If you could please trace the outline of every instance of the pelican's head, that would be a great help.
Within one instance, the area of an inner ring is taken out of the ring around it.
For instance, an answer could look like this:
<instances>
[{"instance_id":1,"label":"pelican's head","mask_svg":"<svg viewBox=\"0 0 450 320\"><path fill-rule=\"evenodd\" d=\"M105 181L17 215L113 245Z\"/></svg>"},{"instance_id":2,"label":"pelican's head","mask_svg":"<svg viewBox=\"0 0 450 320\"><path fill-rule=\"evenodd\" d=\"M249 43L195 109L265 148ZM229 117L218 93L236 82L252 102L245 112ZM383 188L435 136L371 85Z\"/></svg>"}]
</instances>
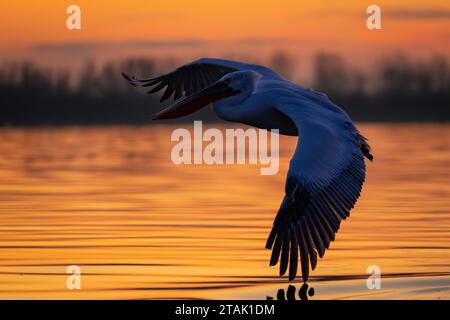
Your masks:
<instances>
[{"instance_id":1,"label":"pelican's head","mask_svg":"<svg viewBox=\"0 0 450 320\"><path fill-rule=\"evenodd\" d=\"M236 105L243 102L246 98L250 96L254 89L257 79L262 76L258 73L253 71L235 71L227 74L211 85L188 96L175 102L173 105L161 111L153 116L152 119L168 119L181 117L192 113L213 102L222 101L228 105Z\"/></svg>"},{"instance_id":2,"label":"pelican's head","mask_svg":"<svg viewBox=\"0 0 450 320\"><path fill-rule=\"evenodd\" d=\"M240 93L222 100L229 105L236 105L241 103L253 93L257 80L262 76L258 72L252 71L246 70L248 71L238 71L227 74L219 80L225 83L230 87L239 92Z\"/></svg>"}]
</instances>

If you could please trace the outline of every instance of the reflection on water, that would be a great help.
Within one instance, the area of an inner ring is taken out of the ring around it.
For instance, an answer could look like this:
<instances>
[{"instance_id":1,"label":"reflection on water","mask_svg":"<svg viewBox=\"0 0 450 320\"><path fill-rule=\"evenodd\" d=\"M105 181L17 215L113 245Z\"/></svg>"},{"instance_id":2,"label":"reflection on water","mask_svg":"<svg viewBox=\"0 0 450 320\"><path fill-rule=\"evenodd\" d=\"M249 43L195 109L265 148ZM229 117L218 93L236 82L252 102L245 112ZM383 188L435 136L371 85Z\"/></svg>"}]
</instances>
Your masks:
<instances>
[{"instance_id":1,"label":"reflection on water","mask_svg":"<svg viewBox=\"0 0 450 320\"><path fill-rule=\"evenodd\" d=\"M280 142L280 172L274 176L260 176L258 167L253 165L191 166L175 166L170 160L170 134L175 127L137 127L21 129L0 128L2 147L0 162L0 298L245 298L264 299L268 296L276 297L280 287L289 290L287 278L277 278L277 269L268 267L269 251L264 249L265 240L284 192L284 181L289 159L296 142L295 138L283 137ZM450 298L450 125L403 125L359 125L374 147L375 162L368 164L367 180L361 197L348 220L343 223L336 239L310 278L309 285L314 287L315 293L310 299L337 298ZM366 270L369 265L379 265L383 274L381 290L368 290L366 286ZM66 290L67 265L80 265L82 290ZM300 290L301 282L293 283Z\"/></svg>"},{"instance_id":2,"label":"reflection on water","mask_svg":"<svg viewBox=\"0 0 450 320\"><path fill-rule=\"evenodd\" d=\"M292 285L289 285L286 291L282 288L278 290L276 297L277 300L297 300L308 301L310 297L314 296L315 291L313 287L309 287L308 283L303 283L300 287L299 291L298 292L298 299L296 296L296 287ZM273 300L273 297L269 296L268 295L267 300Z\"/></svg>"}]
</instances>

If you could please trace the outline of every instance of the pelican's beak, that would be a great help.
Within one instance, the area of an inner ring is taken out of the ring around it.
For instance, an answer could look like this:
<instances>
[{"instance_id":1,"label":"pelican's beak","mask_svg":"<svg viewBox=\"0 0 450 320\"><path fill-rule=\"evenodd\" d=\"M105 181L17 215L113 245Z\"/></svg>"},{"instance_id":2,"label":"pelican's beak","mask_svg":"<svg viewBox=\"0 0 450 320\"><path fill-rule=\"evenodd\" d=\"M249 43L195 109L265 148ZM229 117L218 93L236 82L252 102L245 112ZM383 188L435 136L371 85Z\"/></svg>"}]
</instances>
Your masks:
<instances>
[{"instance_id":1,"label":"pelican's beak","mask_svg":"<svg viewBox=\"0 0 450 320\"><path fill-rule=\"evenodd\" d=\"M192 113L202 108L210 103L220 99L238 94L240 91L234 89L227 85L225 82L221 81L222 82L217 82L191 95L177 101L169 107L152 116L152 120L161 119L171 119L181 117Z\"/></svg>"}]
</instances>

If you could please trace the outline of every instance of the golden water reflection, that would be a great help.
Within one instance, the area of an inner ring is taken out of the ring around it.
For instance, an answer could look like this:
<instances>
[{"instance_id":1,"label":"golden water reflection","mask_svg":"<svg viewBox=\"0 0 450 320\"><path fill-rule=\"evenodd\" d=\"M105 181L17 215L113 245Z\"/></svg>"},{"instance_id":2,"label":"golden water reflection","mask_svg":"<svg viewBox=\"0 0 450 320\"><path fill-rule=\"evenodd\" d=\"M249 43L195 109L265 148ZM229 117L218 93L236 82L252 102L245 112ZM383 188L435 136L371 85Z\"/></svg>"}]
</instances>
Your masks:
<instances>
[{"instance_id":1,"label":"golden water reflection","mask_svg":"<svg viewBox=\"0 0 450 320\"><path fill-rule=\"evenodd\" d=\"M296 142L295 138L283 137L280 142L280 172L273 176L261 176L256 165L174 165L170 159L171 143L170 134L177 126L116 127L29 128L0 128L2 147L0 162L0 298L242 298L265 299L288 287L288 281L277 277L278 268L268 268L269 251L263 248L284 191L284 181L288 163ZM314 298L450 298L450 125L396 124L361 124L360 129L369 139L374 150L375 162L368 164L367 180L362 195L349 220L343 223L334 243L313 273L309 283L315 288ZM366 270L369 265L379 265L384 276L381 290L368 290L366 286ZM82 271L81 290L67 290L67 265L79 265Z\"/></svg>"}]
</instances>

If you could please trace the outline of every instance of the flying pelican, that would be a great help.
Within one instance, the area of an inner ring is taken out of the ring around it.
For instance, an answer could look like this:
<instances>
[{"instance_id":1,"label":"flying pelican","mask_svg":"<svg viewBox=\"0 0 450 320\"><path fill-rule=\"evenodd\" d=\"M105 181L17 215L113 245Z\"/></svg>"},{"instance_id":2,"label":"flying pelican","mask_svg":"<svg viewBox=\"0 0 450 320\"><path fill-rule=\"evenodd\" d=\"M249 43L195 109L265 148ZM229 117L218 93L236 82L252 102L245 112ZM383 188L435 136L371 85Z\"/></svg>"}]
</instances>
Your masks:
<instances>
[{"instance_id":1,"label":"flying pelican","mask_svg":"<svg viewBox=\"0 0 450 320\"><path fill-rule=\"evenodd\" d=\"M289 167L285 188L285 195L274 221L272 229L267 239L266 248L271 250L270 267L280 262L279 276L285 275L289 265L289 280L295 279L299 259L304 283L308 280L310 267L314 270L317 264L317 255L322 258L339 228L341 221L346 219L358 198L365 178L365 157L372 161L373 159L367 139L361 135L348 115L340 108L328 99L326 95L294 84L270 69L262 66L220 59L203 58L182 66L171 72L154 78L139 79L122 74L133 86L154 87L147 93L154 93L166 88L161 98L161 102L174 95L174 104L154 115L151 119L169 119L181 117L192 113L213 102L216 114L224 120L242 123L263 129L278 129L281 134L300 137Z\"/></svg>"}]
</instances>

